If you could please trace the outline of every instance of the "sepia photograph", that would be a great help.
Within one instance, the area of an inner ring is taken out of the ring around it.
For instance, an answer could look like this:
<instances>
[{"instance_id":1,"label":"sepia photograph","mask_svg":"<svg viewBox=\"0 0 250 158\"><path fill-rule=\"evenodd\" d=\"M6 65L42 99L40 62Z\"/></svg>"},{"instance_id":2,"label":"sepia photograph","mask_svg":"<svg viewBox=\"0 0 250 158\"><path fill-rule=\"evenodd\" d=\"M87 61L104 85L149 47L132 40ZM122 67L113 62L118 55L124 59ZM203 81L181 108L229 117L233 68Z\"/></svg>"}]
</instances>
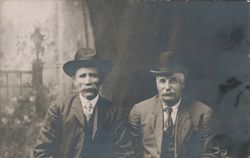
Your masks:
<instances>
[{"instance_id":1,"label":"sepia photograph","mask_svg":"<svg viewBox=\"0 0 250 158\"><path fill-rule=\"evenodd\" d=\"M250 5L249 1L207 0L200 1L190 0L8 0L0 0L0 158L250 158Z\"/></svg>"}]
</instances>

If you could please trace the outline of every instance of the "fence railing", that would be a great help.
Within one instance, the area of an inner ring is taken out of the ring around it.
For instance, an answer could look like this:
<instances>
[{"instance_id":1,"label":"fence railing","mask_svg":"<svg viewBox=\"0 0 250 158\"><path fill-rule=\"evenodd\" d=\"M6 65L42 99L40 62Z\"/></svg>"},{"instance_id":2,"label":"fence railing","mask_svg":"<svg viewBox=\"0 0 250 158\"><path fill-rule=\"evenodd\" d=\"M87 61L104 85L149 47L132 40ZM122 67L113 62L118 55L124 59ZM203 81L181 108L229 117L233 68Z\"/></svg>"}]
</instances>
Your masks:
<instances>
[{"instance_id":1,"label":"fence railing","mask_svg":"<svg viewBox=\"0 0 250 158\"><path fill-rule=\"evenodd\" d=\"M18 71L0 70L0 100L1 102L5 102L9 100L11 97L16 96L21 96L26 92L26 88L25 84L29 83L32 87L33 85L33 81L32 77L33 71Z\"/></svg>"}]
</instances>

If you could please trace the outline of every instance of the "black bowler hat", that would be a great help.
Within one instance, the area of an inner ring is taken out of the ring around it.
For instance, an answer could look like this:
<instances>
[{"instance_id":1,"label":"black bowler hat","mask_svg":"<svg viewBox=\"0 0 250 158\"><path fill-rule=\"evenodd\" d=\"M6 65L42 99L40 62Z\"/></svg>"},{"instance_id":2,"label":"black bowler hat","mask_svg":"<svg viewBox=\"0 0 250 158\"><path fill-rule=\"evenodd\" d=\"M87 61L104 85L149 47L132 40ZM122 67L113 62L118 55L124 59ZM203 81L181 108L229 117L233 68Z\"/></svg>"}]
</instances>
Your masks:
<instances>
[{"instance_id":1,"label":"black bowler hat","mask_svg":"<svg viewBox=\"0 0 250 158\"><path fill-rule=\"evenodd\" d=\"M187 69L183 66L182 60L179 54L176 53L171 51L167 51L160 53L157 57L154 64L150 70L151 73L155 75L165 75L170 73L179 72L186 74L187 73Z\"/></svg>"},{"instance_id":2,"label":"black bowler hat","mask_svg":"<svg viewBox=\"0 0 250 158\"><path fill-rule=\"evenodd\" d=\"M75 75L75 73L79 68L84 67L97 67L102 75L106 75L107 73L111 71L112 67L112 63L110 61L101 59L97 56L95 49L89 48L81 48L76 52L74 60L69 61L67 62L63 65L63 69L66 74L71 77Z\"/></svg>"}]
</instances>

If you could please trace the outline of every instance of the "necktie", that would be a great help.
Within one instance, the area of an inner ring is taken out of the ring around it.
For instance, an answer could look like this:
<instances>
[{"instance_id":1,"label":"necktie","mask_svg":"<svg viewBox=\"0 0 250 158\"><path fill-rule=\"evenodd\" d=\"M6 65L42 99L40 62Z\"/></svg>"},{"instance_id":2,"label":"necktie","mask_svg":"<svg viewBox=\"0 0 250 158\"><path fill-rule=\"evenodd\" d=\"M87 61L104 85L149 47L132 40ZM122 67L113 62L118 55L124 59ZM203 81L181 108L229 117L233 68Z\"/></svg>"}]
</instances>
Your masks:
<instances>
[{"instance_id":1,"label":"necktie","mask_svg":"<svg viewBox=\"0 0 250 158\"><path fill-rule=\"evenodd\" d=\"M171 130L171 128L173 125L173 123L171 115L172 111L172 108L169 107L165 107L163 111L166 113L166 120L164 124L164 131L168 131L170 128Z\"/></svg>"},{"instance_id":2,"label":"necktie","mask_svg":"<svg viewBox=\"0 0 250 158\"><path fill-rule=\"evenodd\" d=\"M94 109L91 104L90 102L87 102L84 106L83 110L87 120L88 122L92 114Z\"/></svg>"}]
</instances>

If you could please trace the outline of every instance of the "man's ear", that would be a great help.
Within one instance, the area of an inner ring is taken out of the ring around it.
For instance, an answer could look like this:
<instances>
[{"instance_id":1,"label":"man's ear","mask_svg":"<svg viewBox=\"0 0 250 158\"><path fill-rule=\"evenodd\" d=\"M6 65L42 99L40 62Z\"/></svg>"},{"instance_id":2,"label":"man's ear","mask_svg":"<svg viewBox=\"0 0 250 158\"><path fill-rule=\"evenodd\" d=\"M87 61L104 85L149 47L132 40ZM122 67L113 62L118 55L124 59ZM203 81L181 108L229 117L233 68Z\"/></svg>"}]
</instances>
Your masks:
<instances>
[{"instance_id":1,"label":"man's ear","mask_svg":"<svg viewBox=\"0 0 250 158\"><path fill-rule=\"evenodd\" d=\"M105 76L103 75L105 74L100 73L99 76L99 83L102 84L103 84Z\"/></svg>"},{"instance_id":2,"label":"man's ear","mask_svg":"<svg viewBox=\"0 0 250 158\"><path fill-rule=\"evenodd\" d=\"M182 88L186 87L185 86L185 80L183 80L182 84Z\"/></svg>"},{"instance_id":3,"label":"man's ear","mask_svg":"<svg viewBox=\"0 0 250 158\"><path fill-rule=\"evenodd\" d=\"M75 87L77 87L77 83L75 77L76 76L72 76L72 79Z\"/></svg>"},{"instance_id":4,"label":"man's ear","mask_svg":"<svg viewBox=\"0 0 250 158\"><path fill-rule=\"evenodd\" d=\"M182 84L182 88L186 87L185 86L185 77L183 77Z\"/></svg>"}]
</instances>

